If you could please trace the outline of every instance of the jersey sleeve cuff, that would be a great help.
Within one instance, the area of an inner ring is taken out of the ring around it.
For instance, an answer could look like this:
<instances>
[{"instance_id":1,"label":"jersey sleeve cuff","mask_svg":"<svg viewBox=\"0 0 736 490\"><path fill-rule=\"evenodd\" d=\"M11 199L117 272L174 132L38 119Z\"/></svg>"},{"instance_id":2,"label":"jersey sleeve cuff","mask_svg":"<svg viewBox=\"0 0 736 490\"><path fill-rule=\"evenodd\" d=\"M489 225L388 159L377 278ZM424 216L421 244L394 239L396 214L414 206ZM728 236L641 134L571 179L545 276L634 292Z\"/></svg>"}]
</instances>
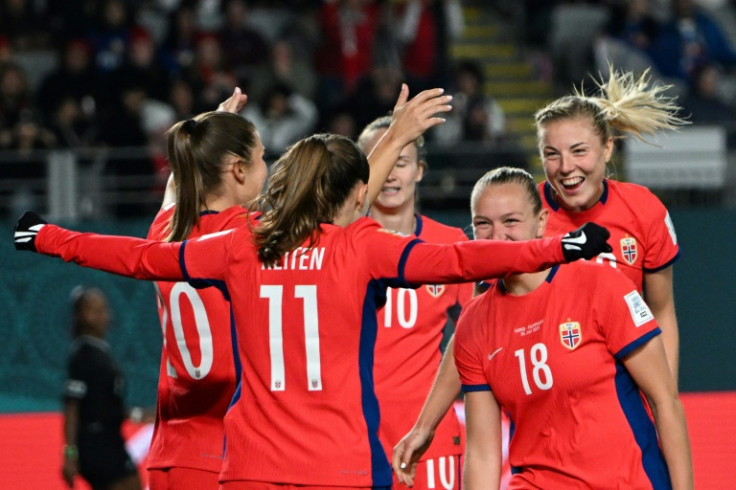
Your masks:
<instances>
[{"instance_id":1,"label":"jersey sleeve cuff","mask_svg":"<svg viewBox=\"0 0 736 490\"><path fill-rule=\"evenodd\" d=\"M492 391L490 386L487 384L462 384L461 387L463 393L475 392L484 391Z\"/></svg>"},{"instance_id":2,"label":"jersey sleeve cuff","mask_svg":"<svg viewBox=\"0 0 736 490\"><path fill-rule=\"evenodd\" d=\"M651 273L656 272L665 269L675 263L680 257L681 250L678 247L678 250L674 257L668 261L664 264L653 268L648 268L644 267L642 272Z\"/></svg>"},{"instance_id":3,"label":"jersey sleeve cuff","mask_svg":"<svg viewBox=\"0 0 736 490\"><path fill-rule=\"evenodd\" d=\"M634 350L643 345L651 339L657 335L662 334L661 328L657 327L652 330L646 333L637 339L631 342L614 354L614 357L619 360L624 358Z\"/></svg>"}]
</instances>

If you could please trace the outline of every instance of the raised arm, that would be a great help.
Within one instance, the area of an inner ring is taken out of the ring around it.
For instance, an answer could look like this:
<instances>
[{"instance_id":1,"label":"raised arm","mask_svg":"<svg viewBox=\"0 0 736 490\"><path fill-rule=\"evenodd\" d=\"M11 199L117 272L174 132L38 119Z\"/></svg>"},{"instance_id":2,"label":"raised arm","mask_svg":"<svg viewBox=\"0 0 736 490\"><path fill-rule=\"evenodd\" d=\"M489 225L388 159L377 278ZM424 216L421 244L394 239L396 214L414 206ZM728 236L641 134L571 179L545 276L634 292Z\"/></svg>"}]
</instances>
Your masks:
<instances>
[{"instance_id":1,"label":"raised arm","mask_svg":"<svg viewBox=\"0 0 736 490\"><path fill-rule=\"evenodd\" d=\"M445 90L438 88L426 90L409 100L409 90L407 84L402 84L400 94L393 110L391 124L368 157L371 169L367 196L369 203L373 203L389 175L403 148L420 136L429 128L444 123L444 119L438 115L451 110L450 102L453 97L443 94Z\"/></svg>"}]
</instances>

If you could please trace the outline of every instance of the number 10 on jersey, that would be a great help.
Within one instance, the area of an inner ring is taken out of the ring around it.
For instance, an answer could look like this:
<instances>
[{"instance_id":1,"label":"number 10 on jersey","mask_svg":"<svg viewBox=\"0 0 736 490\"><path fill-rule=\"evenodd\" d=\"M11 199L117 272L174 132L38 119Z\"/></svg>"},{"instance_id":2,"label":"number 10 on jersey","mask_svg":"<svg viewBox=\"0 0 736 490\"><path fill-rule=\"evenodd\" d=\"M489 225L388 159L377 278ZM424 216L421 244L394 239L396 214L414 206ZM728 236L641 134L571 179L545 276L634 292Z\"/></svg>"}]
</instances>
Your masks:
<instances>
[{"instance_id":1,"label":"number 10 on jersey","mask_svg":"<svg viewBox=\"0 0 736 490\"><path fill-rule=\"evenodd\" d=\"M317 299L317 285L294 285L294 298L302 300L303 308L305 343L305 350L307 369L307 390L312 391L321 391L322 387ZM284 391L286 386L283 340L283 307L284 285L261 285L260 292L260 297L269 300L269 342L271 365L271 391Z\"/></svg>"}]
</instances>

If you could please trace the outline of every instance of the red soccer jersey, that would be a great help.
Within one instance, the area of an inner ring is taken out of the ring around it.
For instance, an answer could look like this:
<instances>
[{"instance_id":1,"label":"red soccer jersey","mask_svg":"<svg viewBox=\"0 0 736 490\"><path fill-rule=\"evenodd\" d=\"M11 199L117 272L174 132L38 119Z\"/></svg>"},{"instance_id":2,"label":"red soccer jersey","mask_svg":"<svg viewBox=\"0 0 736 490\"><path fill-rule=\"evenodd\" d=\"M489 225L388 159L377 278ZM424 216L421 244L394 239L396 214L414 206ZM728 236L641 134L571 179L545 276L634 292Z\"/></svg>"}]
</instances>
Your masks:
<instances>
[{"instance_id":1,"label":"red soccer jersey","mask_svg":"<svg viewBox=\"0 0 736 490\"><path fill-rule=\"evenodd\" d=\"M374 366L375 388L380 407L380 437L386 451L390 456L393 447L411 428L421 409L434 381L441 359L440 345L449 313L456 319L460 307L472 297L473 283L441 285L425 285L414 289L388 288L386 292L386 305L378 311L378 331ZM423 456L422 460L446 455L461 454L460 434L461 428L454 410L450 410L438 426L431 446ZM468 239L461 229L447 226L424 216L416 215L416 236L426 242L435 243L451 243Z\"/></svg>"},{"instance_id":2,"label":"red soccer jersey","mask_svg":"<svg viewBox=\"0 0 736 490\"><path fill-rule=\"evenodd\" d=\"M43 225L35 240L37 251L90 267L132 277L157 280L188 280L195 288L213 284L225 292L232 305L243 375L232 406L225 417L226 449L221 481L248 480L309 485L356 486L391 486L391 469L378 437L378 406L373 387L373 359L376 331L376 304L387 286L406 287L410 284L463 282L541 269L563 261L561 237L519 242L483 240L452 244L429 244L384 230L371 218L363 218L345 228L323 223L318 243L311 248L300 247L285 255L275 267L265 268L258 260L249 226L207 235L181 243L163 243L132 238L73 232L54 225Z\"/></svg>"},{"instance_id":3,"label":"red soccer jersey","mask_svg":"<svg viewBox=\"0 0 736 490\"><path fill-rule=\"evenodd\" d=\"M665 268L673 264L679 256L679 248L674 227L667 210L658 198L648 188L632 183L623 183L611 180L603 180L604 192L599 201L590 209L580 212L570 213L561 208L552 198L552 189L548 182L539 183L539 189L545 208L549 209L550 213L546 231L547 236L567 233L590 221L606 227L612 233L609 242L614 250L610 253L601 254L594 260L600 263L606 263L620 270L633 281L640 293L643 291L643 272L654 272Z\"/></svg>"},{"instance_id":4,"label":"red soccer jersey","mask_svg":"<svg viewBox=\"0 0 736 490\"><path fill-rule=\"evenodd\" d=\"M580 262L552 268L545 282L528 294L516 296L506 293L501 282L467 304L458 323L455 341L455 358L465 392L491 390L513 425L508 460L515 471L508 488L669 488L668 471L659 447L656 431L635 383L622 364L622 358L660 333L653 316L630 280L617 271L590 263Z\"/></svg>"},{"instance_id":5,"label":"red soccer jersey","mask_svg":"<svg viewBox=\"0 0 736 490\"><path fill-rule=\"evenodd\" d=\"M158 307L163 337L163 344L157 400L157 414L148 461L148 469L182 467L217 472L221 471L224 449L224 429L222 420L234 394L239 371L234 353L230 304L216 288L195 289L185 282L172 282L162 281L155 283L158 299ZM247 211L237 206L218 213L208 213L201 216L199 225L190 233L189 238L237 227L247 222ZM172 204L159 212L149 230L148 239L163 240L168 234L168 227L175 208Z\"/></svg>"}]
</instances>

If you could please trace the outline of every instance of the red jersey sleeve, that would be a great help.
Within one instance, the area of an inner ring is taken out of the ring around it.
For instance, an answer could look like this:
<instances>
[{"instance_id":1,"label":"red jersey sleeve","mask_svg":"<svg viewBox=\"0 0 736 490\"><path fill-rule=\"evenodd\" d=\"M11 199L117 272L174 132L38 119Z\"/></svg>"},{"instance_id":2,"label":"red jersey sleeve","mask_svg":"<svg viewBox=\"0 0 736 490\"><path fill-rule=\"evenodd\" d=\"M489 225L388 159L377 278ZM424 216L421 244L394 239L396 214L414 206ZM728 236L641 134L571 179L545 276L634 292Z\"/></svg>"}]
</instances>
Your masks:
<instances>
[{"instance_id":1,"label":"red jersey sleeve","mask_svg":"<svg viewBox=\"0 0 736 490\"><path fill-rule=\"evenodd\" d=\"M182 245L181 262L181 268L185 279L195 287L205 287L209 285L219 285L226 280L231 253L241 243L246 243L251 246L249 230L245 227L221 231L185 241Z\"/></svg>"},{"instance_id":2,"label":"red jersey sleeve","mask_svg":"<svg viewBox=\"0 0 736 490\"><path fill-rule=\"evenodd\" d=\"M490 386L485 375L483 367L482 343L482 336L485 326L481 315L476 314L479 307L485 296L479 296L468 303L459 318L455 334L454 353L455 363L459 373L463 391L479 391L490 390Z\"/></svg>"},{"instance_id":3,"label":"red jersey sleeve","mask_svg":"<svg viewBox=\"0 0 736 490\"><path fill-rule=\"evenodd\" d=\"M182 243L169 243L145 240L138 238L75 232L48 223L40 229L35 242L38 253L59 257L68 262L72 261L82 266L139 279L181 281L184 277L179 266L179 250Z\"/></svg>"},{"instance_id":4,"label":"red jersey sleeve","mask_svg":"<svg viewBox=\"0 0 736 490\"><path fill-rule=\"evenodd\" d=\"M481 280L494 277L502 277L514 273L538 271L565 262L562 251L561 241L562 235L553 237L526 241L475 240L447 245L438 244L416 243L407 247L405 264L402 268L404 276L409 283L451 283Z\"/></svg>"},{"instance_id":5,"label":"red jersey sleeve","mask_svg":"<svg viewBox=\"0 0 736 490\"><path fill-rule=\"evenodd\" d=\"M600 288L592 290L606 290L605 294L598 293L592 301L602 301L600 329L609 351L619 360L661 332L652 313L640 294L631 280L618 271L602 267L602 278L605 282Z\"/></svg>"},{"instance_id":6,"label":"red jersey sleeve","mask_svg":"<svg viewBox=\"0 0 736 490\"><path fill-rule=\"evenodd\" d=\"M645 229L647 236L647 245L646 253L644 257L643 267L644 271L653 272L665 268L673 263L679 254L679 247L675 230L674 225L666 208L656 196L648 192L646 202L640 209L646 209L649 214L649 225Z\"/></svg>"}]
</instances>

